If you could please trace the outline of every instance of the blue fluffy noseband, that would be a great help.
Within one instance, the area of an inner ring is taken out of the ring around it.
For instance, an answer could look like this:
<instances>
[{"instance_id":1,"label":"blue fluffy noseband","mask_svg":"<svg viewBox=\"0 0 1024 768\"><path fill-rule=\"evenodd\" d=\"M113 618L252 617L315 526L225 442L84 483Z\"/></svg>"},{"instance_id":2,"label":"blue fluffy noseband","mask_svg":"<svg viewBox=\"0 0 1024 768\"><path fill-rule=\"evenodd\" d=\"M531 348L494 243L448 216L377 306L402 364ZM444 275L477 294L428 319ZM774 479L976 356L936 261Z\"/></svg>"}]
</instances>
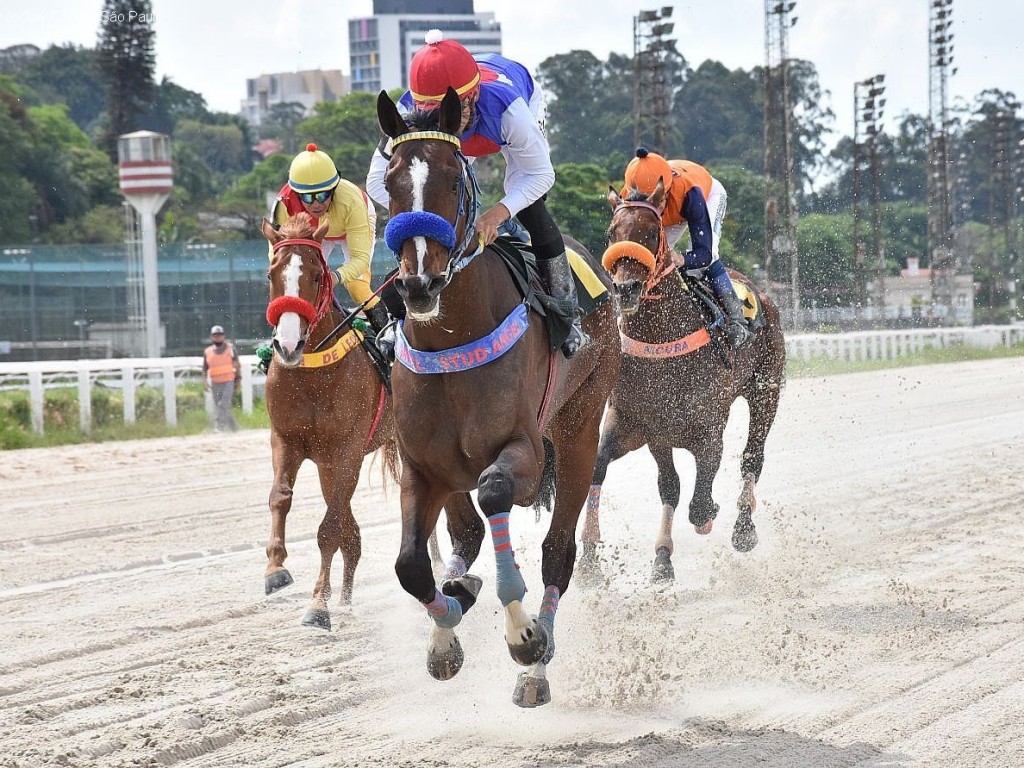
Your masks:
<instances>
[{"instance_id":1,"label":"blue fluffy noseband","mask_svg":"<svg viewBox=\"0 0 1024 768\"><path fill-rule=\"evenodd\" d=\"M396 253L400 251L402 245L407 239L415 237L424 237L432 239L452 250L456 242L456 235L454 227L444 218L436 214L425 211L402 212L390 219L385 229L385 241L390 250Z\"/></svg>"}]
</instances>

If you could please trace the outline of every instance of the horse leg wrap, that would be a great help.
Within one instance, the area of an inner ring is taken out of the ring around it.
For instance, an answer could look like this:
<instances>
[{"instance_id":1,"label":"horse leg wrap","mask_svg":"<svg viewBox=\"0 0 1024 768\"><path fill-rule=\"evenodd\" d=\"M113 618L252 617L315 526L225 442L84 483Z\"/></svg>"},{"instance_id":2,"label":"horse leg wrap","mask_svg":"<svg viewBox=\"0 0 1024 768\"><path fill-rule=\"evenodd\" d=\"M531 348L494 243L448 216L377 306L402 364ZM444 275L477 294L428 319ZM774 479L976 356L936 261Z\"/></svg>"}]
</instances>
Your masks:
<instances>
[{"instance_id":1,"label":"horse leg wrap","mask_svg":"<svg viewBox=\"0 0 1024 768\"><path fill-rule=\"evenodd\" d=\"M463 613L461 605L456 598L444 595L439 590L435 590L435 597L430 603L426 603L425 607L428 613L439 627L450 629L458 625L461 621Z\"/></svg>"},{"instance_id":2,"label":"horse leg wrap","mask_svg":"<svg viewBox=\"0 0 1024 768\"><path fill-rule=\"evenodd\" d=\"M544 626L548 633L548 646L541 663L545 665L550 663L555 652L554 623L560 597L560 591L558 587L549 584L545 589L537 622Z\"/></svg>"},{"instance_id":3,"label":"horse leg wrap","mask_svg":"<svg viewBox=\"0 0 1024 768\"><path fill-rule=\"evenodd\" d=\"M495 553L496 569L497 594L503 606L507 606L514 601L522 601L526 591L525 581L519 571L510 542L509 529L509 512L495 514L488 518Z\"/></svg>"}]
</instances>

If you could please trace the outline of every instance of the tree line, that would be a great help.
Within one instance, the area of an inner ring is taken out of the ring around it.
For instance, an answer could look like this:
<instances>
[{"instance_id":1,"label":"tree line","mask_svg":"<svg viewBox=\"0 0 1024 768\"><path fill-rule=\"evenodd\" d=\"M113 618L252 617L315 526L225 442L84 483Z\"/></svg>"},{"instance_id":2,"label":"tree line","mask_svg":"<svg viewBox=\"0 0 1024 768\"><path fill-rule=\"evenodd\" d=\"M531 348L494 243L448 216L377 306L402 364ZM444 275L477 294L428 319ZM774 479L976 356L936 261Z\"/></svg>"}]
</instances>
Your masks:
<instances>
[{"instance_id":1,"label":"tree line","mask_svg":"<svg viewBox=\"0 0 1024 768\"><path fill-rule=\"evenodd\" d=\"M0 224L0 242L119 242L123 217L117 184L115 136L143 128L171 135L176 188L160 219L160 235L164 240L253 239L268 196L283 184L295 149L313 140L333 157L342 175L361 184L379 135L373 94L351 93L337 101L319 103L308 118L296 104L277 105L257 129L238 116L209 110L202 95L153 76L154 32L145 21L134 24L100 24L96 47L53 46L36 55L0 57L0 196L7 214ZM613 53L603 62L588 51L577 50L544 59L535 74L548 95L547 128L557 179L548 203L560 225L597 253L603 251L610 214L606 199L609 185L620 185L625 165L634 153L633 57ZM663 146L649 149L704 164L725 186L730 196L721 249L726 263L755 275L763 261L763 68L732 70L710 59L694 67L679 56L672 77L671 130ZM1018 267L1017 256L1023 127L1015 94L992 89L955 108L952 127L955 171L954 215L962 263L974 271L982 306L1004 306L1007 276ZM813 61L790 61L801 280L805 303L848 305L854 301L853 183L854 143L848 134L830 142L836 131ZM925 115L899 115L894 132L876 136L886 272L897 273L911 255L927 266L927 193L928 123ZM500 195L501 167L485 158L477 164L483 190L494 200ZM145 0L106 0L104 16L136 10L135 18L152 18ZM260 139L272 139L281 150L265 158L253 150Z\"/></svg>"}]
</instances>

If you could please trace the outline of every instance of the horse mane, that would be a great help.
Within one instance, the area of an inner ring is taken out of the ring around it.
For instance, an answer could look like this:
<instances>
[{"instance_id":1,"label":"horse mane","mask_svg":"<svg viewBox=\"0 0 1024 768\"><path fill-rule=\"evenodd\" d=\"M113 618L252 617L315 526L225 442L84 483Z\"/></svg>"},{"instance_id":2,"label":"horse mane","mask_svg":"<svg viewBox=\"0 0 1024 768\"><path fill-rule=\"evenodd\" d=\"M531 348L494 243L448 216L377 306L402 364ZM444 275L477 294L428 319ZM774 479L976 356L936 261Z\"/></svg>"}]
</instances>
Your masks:
<instances>
[{"instance_id":1,"label":"horse mane","mask_svg":"<svg viewBox=\"0 0 1024 768\"><path fill-rule=\"evenodd\" d=\"M639 201L644 202L650 202L650 196L638 189L634 188L622 199L627 202L635 202Z\"/></svg>"},{"instance_id":2,"label":"horse mane","mask_svg":"<svg viewBox=\"0 0 1024 768\"><path fill-rule=\"evenodd\" d=\"M311 216L304 211L293 215L281 225L279 232L284 236L290 238L310 238L313 234L315 230Z\"/></svg>"},{"instance_id":3,"label":"horse mane","mask_svg":"<svg viewBox=\"0 0 1024 768\"><path fill-rule=\"evenodd\" d=\"M415 130L437 130L439 125L440 115L441 110L436 108L427 110L429 109L416 108L403 116L408 126Z\"/></svg>"}]
</instances>

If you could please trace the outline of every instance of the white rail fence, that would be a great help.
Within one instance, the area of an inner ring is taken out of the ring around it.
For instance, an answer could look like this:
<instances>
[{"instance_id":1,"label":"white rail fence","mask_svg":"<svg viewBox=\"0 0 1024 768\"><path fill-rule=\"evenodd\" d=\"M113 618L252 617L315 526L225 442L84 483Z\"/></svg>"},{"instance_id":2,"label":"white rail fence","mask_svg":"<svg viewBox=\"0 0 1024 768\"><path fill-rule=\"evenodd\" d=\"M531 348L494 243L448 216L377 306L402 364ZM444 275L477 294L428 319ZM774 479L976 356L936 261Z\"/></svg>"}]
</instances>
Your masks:
<instances>
[{"instance_id":1,"label":"white rail fence","mask_svg":"<svg viewBox=\"0 0 1024 768\"><path fill-rule=\"evenodd\" d=\"M0 363L0 390L27 390L29 394L32 428L38 435L44 432L44 394L46 389L77 386L81 429L87 435L93 428L91 389L97 386L123 390L123 420L128 425L136 421L136 393L141 386L162 389L166 424L173 426L177 424L177 386L185 381L202 381L202 357L187 357L146 359L139 358L9 363ZM839 334L812 334L790 335L785 339L789 358L807 360L818 357L849 361L896 359L921 350L961 347L993 349L1024 343L1024 325L1009 326L981 326L965 328L868 331ZM251 414L255 397L265 378L254 369L259 359L254 355L242 355L242 408L245 413ZM205 409L212 419L213 412L212 397L206 392Z\"/></svg>"}]
</instances>

